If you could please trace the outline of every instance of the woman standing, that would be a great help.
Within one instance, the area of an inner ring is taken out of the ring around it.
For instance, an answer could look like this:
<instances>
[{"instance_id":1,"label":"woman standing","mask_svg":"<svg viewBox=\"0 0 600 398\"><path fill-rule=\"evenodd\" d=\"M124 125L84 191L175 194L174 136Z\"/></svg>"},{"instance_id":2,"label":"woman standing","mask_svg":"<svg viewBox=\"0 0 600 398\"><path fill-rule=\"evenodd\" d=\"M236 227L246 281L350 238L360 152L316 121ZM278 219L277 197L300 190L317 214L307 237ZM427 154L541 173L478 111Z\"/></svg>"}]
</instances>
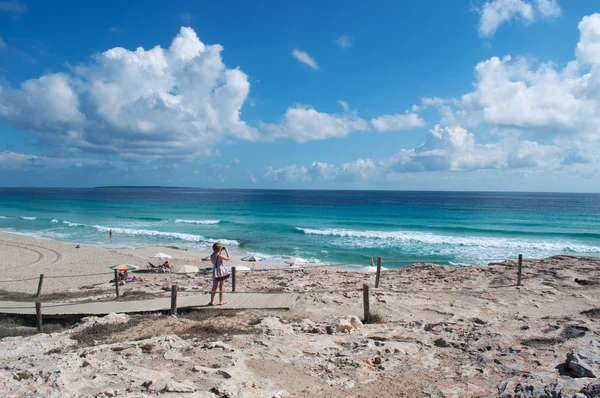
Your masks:
<instances>
[{"instance_id":1,"label":"woman standing","mask_svg":"<svg viewBox=\"0 0 600 398\"><path fill-rule=\"evenodd\" d=\"M217 288L219 288L219 305L224 305L223 296L224 295L223 288L224 282L230 275L223 263L224 260L230 260L228 249L225 247L221 247L220 243L213 243L213 252L211 255L211 262L213 266L213 285L211 291L211 299L208 305L212 307ZM226 255L221 254L224 251Z\"/></svg>"}]
</instances>

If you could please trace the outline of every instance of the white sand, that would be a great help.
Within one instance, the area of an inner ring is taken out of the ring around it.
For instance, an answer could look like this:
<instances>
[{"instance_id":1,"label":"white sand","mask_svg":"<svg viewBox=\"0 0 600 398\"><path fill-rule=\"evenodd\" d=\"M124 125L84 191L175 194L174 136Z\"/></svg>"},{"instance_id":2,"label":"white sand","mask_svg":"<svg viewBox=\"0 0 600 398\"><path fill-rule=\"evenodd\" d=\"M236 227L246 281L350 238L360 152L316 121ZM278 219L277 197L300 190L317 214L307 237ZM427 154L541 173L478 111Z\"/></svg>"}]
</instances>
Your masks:
<instances>
[{"instance_id":1,"label":"white sand","mask_svg":"<svg viewBox=\"0 0 600 398\"><path fill-rule=\"evenodd\" d=\"M43 293L65 291L108 282L113 276L113 271L108 268L112 265L125 263L139 266L144 271L149 261L156 265L162 261L153 257L158 251L173 256L168 262L173 266L187 264L196 266L201 270L212 265L208 262L201 259L210 254L163 247L124 248L112 249L83 245L77 249L75 244L4 233L0 233L0 250L4 264L0 278L0 290L28 293L36 293L40 273L44 274ZM232 256L232 260L226 263L230 266L243 265L258 269L286 267L282 260L276 259L259 262L249 262L241 261L241 256ZM167 278L163 273L162 278Z\"/></svg>"}]
</instances>

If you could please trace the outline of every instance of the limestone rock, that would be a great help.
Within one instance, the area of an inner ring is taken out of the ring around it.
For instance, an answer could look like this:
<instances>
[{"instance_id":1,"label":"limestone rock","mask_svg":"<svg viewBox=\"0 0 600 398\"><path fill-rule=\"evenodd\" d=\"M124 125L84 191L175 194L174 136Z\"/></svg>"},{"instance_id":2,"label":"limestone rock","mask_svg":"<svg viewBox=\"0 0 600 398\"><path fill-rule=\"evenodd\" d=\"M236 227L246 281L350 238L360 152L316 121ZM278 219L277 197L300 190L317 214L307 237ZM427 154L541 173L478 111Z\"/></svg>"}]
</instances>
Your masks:
<instances>
[{"instance_id":1,"label":"limestone rock","mask_svg":"<svg viewBox=\"0 0 600 398\"><path fill-rule=\"evenodd\" d=\"M168 381L164 387L164 391L169 392L189 393L193 393L195 391L194 387L191 386L184 382Z\"/></svg>"},{"instance_id":2,"label":"limestone rock","mask_svg":"<svg viewBox=\"0 0 600 398\"><path fill-rule=\"evenodd\" d=\"M362 327L363 325L359 318L355 316L349 315L345 317L336 318L328 327L328 331L331 331L331 333L349 333Z\"/></svg>"},{"instance_id":3,"label":"limestone rock","mask_svg":"<svg viewBox=\"0 0 600 398\"><path fill-rule=\"evenodd\" d=\"M283 335L294 334L293 328L291 325L282 323L280 317L264 317L258 325L263 330L265 334L272 336L281 336Z\"/></svg>"},{"instance_id":4,"label":"limestone rock","mask_svg":"<svg viewBox=\"0 0 600 398\"><path fill-rule=\"evenodd\" d=\"M566 361L567 367L570 371L573 377L590 377L595 378L600 377L600 360L599 349L600 343L597 341L591 341L590 346L580 348L567 354L567 359Z\"/></svg>"}]
</instances>

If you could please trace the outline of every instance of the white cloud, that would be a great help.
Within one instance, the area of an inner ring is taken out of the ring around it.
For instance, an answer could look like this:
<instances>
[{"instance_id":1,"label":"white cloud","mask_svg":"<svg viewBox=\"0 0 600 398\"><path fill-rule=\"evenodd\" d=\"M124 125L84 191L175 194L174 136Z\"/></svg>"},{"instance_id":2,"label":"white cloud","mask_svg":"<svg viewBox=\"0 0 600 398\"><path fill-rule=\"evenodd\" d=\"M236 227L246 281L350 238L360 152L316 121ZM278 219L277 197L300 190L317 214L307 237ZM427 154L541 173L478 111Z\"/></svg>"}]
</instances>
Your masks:
<instances>
[{"instance_id":1,"label":"white cloud","mask_svg":"<svg viewBox=\"0 0 600 398\"><path fill-rule=\"evenodd\" d=\"M408 113L391 115L384 115L371 119L371 123L377 131L382 132L396 131L425 126L426 122L417 114L412 112Z\"/></svg>"},{"instance_id":2,"label":"white cloud","mask_svg":"<svg viewBox=\"0 0 600 398\"><path fill-rule=\"evenodd\" d=\"M0 37L0 49L3 49L7 47L7 46L6 42L1 38L3 37Z\"/></svg>"},{"instance_id":3,"label":"white cloud","mask_svg":"<svg viewBox=\"0 0 600 398\"><path fill-rule=\"evenodd\" d=\"M307 168L303 167L296 167L296 165L292 165L287 167L276 169L270 167L266 168L263 174L263 180L271 182L283 182L287 183L302 182L307 182L311 180Z\"/></svg>"},{"instance_id":4,"label":"white cloud","mask_svg":"<svg viewBox=\"0 0 600 398\"><path fill-rule=\"evenodd\" d=\"M335 41L335 42L340 48L344 49L349 48L352 46L353 42L353 38L352 36L344 35L340 35Z\"/></svg>"},{"instance_id":5,"label":"white cloud","mask_svg":"<svg viewBox=\"0 0 600 398\"><path fill-rule=\"evenodd\" d=\"M545 16L549 16L554 17L562 15L562 11L556 0L536 0L536 5L540 13Z\"/></svg>"},{"instance_id":6,"label":"white cloud","mask_svg":"<svg viewBox=\"0 0 600 398\"><path fill-rule=\"evenodd\" d=\"M416 148L408 150L404 149L384 163L385 168L391 171L398 172L445 171L460 171L502 167L505 163L505 154L501 149L493 145L486 145L476 144L474 135L461 127L442 127L437 125L429 131L424 144Z\"/></svg>"},{"instance_id":7,"label":"white cloud","mask_svg":"<svg viewBox=\"0 0 600 398\"><path fill-rule=\"evenodd\" d=\"M241 139L254 140L259 138L259 131L246 125L240 118L240 110L247 98L250 87L247 76L239 69L229 69L223 64L220 53L224 49L219 45L204 45L191 28L182 28L169 47L164 49L159 46L146 50L140 47L133 51L117 47L96 55L92 64L75 67L68 73L52 73L23 82L18 89L0 85L0 115L16 128L31 132L41 142L57 147L89 152L116 154L131 158L145 158L155 156L170 156L177 157L210 152L210 147L229 136Z\"/></svg>"},{"instance_id":8,"label":"white cloud","mask_svg":"<svg viewBox=\"0 0 600 398\"><path fill-rule=\"evenodd\" d=\"M585 16L578 25L580 32L580 40L577 45L576 52L578 60L582 63L591 65L597 68L600 64L600 14L596 13L589 16ZM596 82L598 78L599 70L595 69L593 71Z\"/></svg>"},{"instance_id":9,"label":"white cloud","mask_svg":"<svg viewBox=\"0 0 600 398\"><path fill-rule=\"evenodd\" d=\"M347 112L349 110L349 106L347 102L342 100L338 100L338 102L345 112Z\"/></svg>"},{"instance_id":10,"label":"white cloud","mask_svg":"<svg viewBox=\"0 0 600 398\"><path fill-rule=\"evenodd\" d=\"M479 32L482 37L490 37L494 35L499 26L514 19L518 18L527 24L535 20L537 11L545 17L555 17L561 15L561 10L556 0L535 0L535 9L531 1L525 0L490 0L485 3L480 11L481 16L479 26Z\"/></svg>"},{"instance_id":11,"label":"white cloud","mask_svg":"<svg viewBox=\"0 0 600 398\"><path fill-rule=\"evenodd\" d=\"M115 33L113 34L120 33L121 31L121 29L117 27L113 26L112 26L107 29L107 31L110 33Z\"/></svg>"},{"instance_id":12,"label":"white cloud","mask_svg":"<svg viewBox=\"0 0 600 398\"><path fill-rule=\"evenodd\" d=\"M351 162L344 163L338 166L324 162L314 162L308 167L297 167L296 165L275 169L271 167L267 167L264 171L261 177L263 181L268 182L296 183L317 182L354 182L366 180L373 176L376 170L374 162L370 159L359 159Z\"/></svg>"},{"instance_id":13,"label":"white cloud","mask_svg":"<svg viewBox=\"0 0 600 398\"><path fill-rule=\"evenodd\" d=\"M299 49L294 49L292 53L293 56L299 61L307 65L313 69L315 70L319 70L319 67L315 60L309 56L306 52L298 50Z\"/></svg>"},{"instance_id":14,"label":"white cloud","mask_svg":"<svg viewBox=\"0 0 600 398\"><path fill-rule=\"evenodd\" d=\"M512 59L509 55L503 58L493 57L478 64L475 69L476 73L475 90L464 95L460 99L443 100L423 99L423 103L429 103L438 107L443 117L441 123L447 125L461 125L469 128L486 125L490 131L500 135L529 134L541 134L547 139L556 138L562 135L569 135L571 139L592 142L600 141L600 14L593 14L582 19L579 25L580 39L576 51L577 58L566 64L562 69L551 63L543 63L523 58Z\"/></svg>"},{"instance_id":15,"label":"white cloud","mask_svg":"<svg viewBox=\"0 0 600 398\"><path fill-rule=\"evenodd\" d=\"M510 20L516 16L520 16L525 22L531 22L534 18L534 11L532 5L522 0L494 0L485 3L481 11L481 16L479 30L480 34L484 37L488 37L493 36L500 25Z\"/></svg>"},{"instance_id":16,"label":"white cloud","mask_svg":"<svg viewBox=\"0 0 600 398\"><path fill-rule=\"evenodd\" d=\"M298 105L297 106L288 108L281 123L277 124L262 124L263 128L269 132L272 138L288 138L301 143L314 140L321 140L338 137L343 137L358 131L369 131L369 125L367 121L357 116L356 113L346 113L342 115L332 115L320 112L311 107Z\"/></svg>"},{"instance_id":17,"label":"white cloud","mask_svg":"<svg viewBox=\"0 0 600 398\"><path fill-rule=\"evenodd\" d=\"M15 14L21 14L26 12L27 8L26 4L20 1L16 0L6 0L4 1L0 1L0 11L4 11Z\"/></svg>"}]
</instances>

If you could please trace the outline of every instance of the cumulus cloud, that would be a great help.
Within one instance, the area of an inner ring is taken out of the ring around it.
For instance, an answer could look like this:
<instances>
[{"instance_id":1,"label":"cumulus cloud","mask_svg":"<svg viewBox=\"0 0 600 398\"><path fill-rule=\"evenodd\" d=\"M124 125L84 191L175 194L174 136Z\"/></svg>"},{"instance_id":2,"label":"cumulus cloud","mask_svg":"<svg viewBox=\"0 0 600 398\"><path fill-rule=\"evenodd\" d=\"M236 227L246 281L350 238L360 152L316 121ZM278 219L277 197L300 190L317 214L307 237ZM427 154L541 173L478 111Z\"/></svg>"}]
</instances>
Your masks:
<instances>
[{"instance_id":1,"label":"cumulus cloud","mask_svg":"<svg viewBox=\"0 0 600 398\"><path fill-rule=\"evenodd\" d=\"M117 47L96 55L91 64L78 66L65 73L49 73L39 78L25 81L17 89L0 84L0 115L16 128L31 132L41 142L60 147L89 152L116 154L133 158L143 158L155 156L178 156L205 153L209 147L228 136L248 140L258 139L259 133L240 119L240 112L251 88L247 76L239 69L230 69L223 64L220 53L224 49L219 45L205 45L191 28L183 27L167 49L157 46L147 51L140 47L133 51Z\"/></svg>"},{"instance_id":2,"label":"cumulus cloud","mask_svg":"<svg viewBox=\"0 0 600 398\"><path fill-rule=\"evenodd\" d=\"M537 0L533 3L525 0L492 0L486 2L480 10L480 15L479 32L482 37L490 37L494 35L499 26L514 19L520 19L526 23L530 23L535 19L538 12L545 17L555 17L561 15L561 10L556 0Z\"/></svg>"},{"instance_id":3,"label":"cumulus cloud","mask_svg":"<svg viewBox=\"0 0 600 398\"><path fill-rule=\"evenodd\" d=\"M408 150L404 149L383 164L388 170L398 172L445 171L462 171L501 167L505 161L504 152L494 145L486 145L476 144L474 135L461 127L451 127L436 125L428 133L425 143L418 147Z\"/></svg>"},{"instance_id":4,"label":"cumulus cloud","mask_svg":"<svg viewBox=\"0 0 600 398\"><path fill-rule=\"evenodd\" d=\"M292 165L287 167L275 169L271 167L266 168L263 173L263 180L271 182L283 182L287 183L298 182L307 182L311 180L307 168L303 167L296 167L296 165Z\"/></svg>"},{"instance_id":5,"label":"cumulus cloud","mask_svg":"<svg viewBox=\"0 0 600 398\"><path fill-rule=\"evenodd\" d=\"M315 70L319 70L319 67L316 61L307 54L306 52L298 50L299 49L294 49L292 53L292 57L293 56L299 61L307 65L313 69Z\"/></svg>"},{"instance_id":6,"label":"cumulus cloud","mask_svg":"<svg viewBox=\"0 0 600 398\"><path fill-rule=\"evenodd\" d=\"M576 58L561 68L550 62L540 62L526 58L494 57L479 63L475 69L475 90L457 99L447 99L431 98L422 100L423 104L438 107L442 115L441 123L445 125L459 125L471 128L484 125L489 127L489 131L502 135L521 134L540 134L548 138L564 135L591 142L600 140L600 14L594 14L583 18L579 24L580 38L576 48Z\"/></svg>"},{"instance_id":7,"label":"cumulus cloud","mask_svg":"<svg viewBox=\"0 0 600 398\"><path fill-rule=\"evenodd\" d=\"M335 41L335 42L340 48L344 49L349 48L352 46L353 42L353 38L352 36L344 35L340 35Z\"/></svg>"},{"instance_id":8,"label":"cumulus cloud","mask_svg":"<svg viewBox=\"0 0 600 398\"><path fill-rule=\"evenodd\" d=\"M376 172L376 166L371 159L359 159L351 162L344 163L338 166L324 162L314 162L308 167L298 167L294 165L276 169L269 167L264 170L261 177L263 181L268 182L294 183L317 182L355 182L368 179ZM252 181L256 183L256 178ZM253 174L250 178L254 178Z\"/></svg>"},{"instance_id":9,"label":"cumulus cloud","mask_svg":"<svg viewBox=\"0 0 600 398\"><path fill-rule=\"evenodd\" d=\"M561 15L562 11L556 0L536 0L536 5L539 11L543 16L556 17Z\"/></svg>"},{"instance_id":10,"label":"cumulus cloud","mask_svg":"<svg viewBox=\"0 0 600 398\"><path fill-rule=\"evenodd\" d=\"M286 138L294 140L298 142L304 142L346 136L353 132L369 130L369 125L367 121L357 116L357 113L347 113L340 115L336 115L320 112L309 106L298 105L293 107L288 108L282 121L278 124L263 124L262 127L269 132L272 138Z\"/></svg>"},{"instance_id":11,"label":"cumulus cloud","mask_svg":"<svg viewBox=\"0 0 600 398\"><path fill-rule=\"evenodd\" d=\"M404 130L423 126L427 123L417 114L412 112L406 114L384 115L371 119L371 123L377 132L384 132Z\"/></svg>"}]
</instances>

